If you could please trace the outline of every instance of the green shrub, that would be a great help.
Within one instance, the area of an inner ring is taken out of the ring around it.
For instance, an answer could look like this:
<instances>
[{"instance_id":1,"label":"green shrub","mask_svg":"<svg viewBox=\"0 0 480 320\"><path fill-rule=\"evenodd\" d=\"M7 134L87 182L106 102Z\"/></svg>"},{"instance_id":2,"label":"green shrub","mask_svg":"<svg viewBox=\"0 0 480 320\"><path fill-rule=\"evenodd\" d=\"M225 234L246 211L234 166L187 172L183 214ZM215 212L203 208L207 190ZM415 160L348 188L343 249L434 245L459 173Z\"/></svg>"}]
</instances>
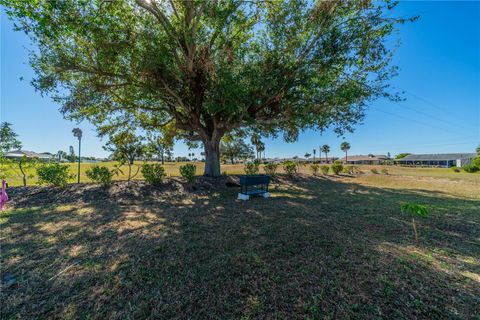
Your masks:
<instances>
[{"instance_id":1,"label":"green shrub","mask_svg":"<svg viewBox=\"0 0 480 320\"><path fill-rule=\"evenodd\" d=\"M330 167L326 165L322 165L320 168L322 172L322 174L327 175L329 173L330 169Z\"/></svg>"},{"instance_id":2,"label":"green shrub","mask_svg":"<svg viewBox=\"0 0 480 320\"><path fill-rule=\"evenodd\" d=\"M186 164L184 165L179 167L179 170L182 177L186 178L188 182L193 182L195 179L196 170L196 166L193 164Z\"/></svg>"},{"instance_id":3,"label":"green shrub","mask_svg":"<svg viewBox=\"0 0 480 320\"><path fill-rule=\"evenodd\" d=\"M141 168L141 172L147 183L148 183L155 186L161 185L161 184L166 176L166 174L164 169L160 164L156 163L154 164L143 164Z\"/></svg>"},{"instance_id":4,"label":"green shrub","mask_svg":"<svg viewBox=\"0 0 480 320\"><path fill-rule=\"evenodd\" d=\"M464 165L463 168L464 171L470 173L474 173L478 171L480 171L480 167L477 166L473 164L466 164L468 165Z\"/></svg>"},{"instance_id":5,"label":"green shrub","mask_svg":"<svg viewBox=\"0 0 480 320\"><path fill-rule=\"evenodd\" d=\"M62 187L67 185L69 179L73 178L73 175L69 174L69 167L65 165L62 165L58 163L53 163L51 164L46 164L41 166L37 168L38 182L40 184L49 184L55 186L60 186Z\"/></svg>"},{"instance_id":6,"label":"green shrub","mask_svg":"<svg viewBox=\"0 0 480 320\"><path fill-rule=\"evenodd\" d=\"M371 173L375 174L379 174L379 171L376 169L374 168L370 170L371 172Z\"/></svg>"},{"instance_id":7,"label":"green shrub","mask_svg":"<svg viewBox=\"0 0 480 320\"><path fill-rule=\"evenodd\" d=\"M103 184L101 185L107 186L111 185L112 181L113 174L107 167L101 166L97 166L95 165L86 171L86 176L93 181L93 182Z\"/></svg>"},{"instance_id":8,"label":"green shrub","mask_svg":"<svg viewBox=\"0 0 480 320\"><path fill-rule=\"evenodd\" d=\"M259 163L257 162L249 162L251 163L246 163L244 166L244 170L247 175L253 175L258 174L259 170Z\"/></svg>"},{"instance_id":9,"label":"green shrub","mask_svg":"<svg viewBox=\"0 0 480 320\"><path fill-rule=\"evenodd\" d=\"M320 167L318 164L311 164L310 167L310 169L313 175L316 175L314 176L318 175Z\"/></svg>"},{"instance_id":10,"label":"green shrub","mask_svg":"<svg viewBox=\"0 0 480 320\"><path fill-rule=\"evenodd\" d=\"M276 163L268 163L264 165L264 170L267 175L274 176L276 175L277 167L278 169L278 164Z\"/></svg>"},{"instance_id":11,"label":"green shrub","mask_svg":"<svg viewBox=\"0 0 480 320\"><path fill-rule=\"evenodd\" d=\"M455 172L459 172L462 170L460 168L456 166L452 166L451 169Z\"/></svg>"},{"instance_id":12,"label":"green shrub","mask_svg":"<svg viewBox=\"0 0 480 320\"><path fill-rule=\"evenodd\" d=\"M331 167L332 171L337 175L341 173L343 169L343 165L342 165L341 161L338 160L337 159Z\"/></svg>"},{"instance_id":13,"label":"green shrub","mask_svg":"<svg viewBox=\"0 0 480 320\"><path fill-rule=\"evenodd\" d=\"M387 175L389 174L388 169L384 168L382 168L381 171L382 174Z\"/></svg>"},{"instance_id":14,"label":"green shrub","mask_svg":"<svg viewBox=\"0 0 480 320\"><path fill-rule=\"evenodd\" d=\"M480 156L478 156L473 159L472 160L472 164L480 168Z\"/></svg>"},{"instance_id":15,"label":"green shrub","mask_svg":"<svg viewBox=\"0 0 480 320\"><path fill-rule=\"evenodd\" d=\"M289 175L293 175L297 173L298 167L296 162L290 161L288 160L283 162L283 168L285 172Z\"/></svg>"}]
</instances>

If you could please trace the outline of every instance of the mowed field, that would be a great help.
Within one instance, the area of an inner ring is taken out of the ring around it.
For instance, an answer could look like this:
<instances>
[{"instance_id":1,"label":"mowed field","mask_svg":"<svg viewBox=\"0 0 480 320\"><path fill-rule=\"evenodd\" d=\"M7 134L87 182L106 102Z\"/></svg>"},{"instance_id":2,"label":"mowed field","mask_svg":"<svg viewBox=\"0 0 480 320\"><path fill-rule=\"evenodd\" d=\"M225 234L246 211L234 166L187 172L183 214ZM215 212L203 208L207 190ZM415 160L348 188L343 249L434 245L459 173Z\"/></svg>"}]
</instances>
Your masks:
<instances>
[{"instance_id":1,"label":"mowed field","mask_svg":"<svg viewBox=\"0 0 480 320\"><path fill-rule=\"evenodd\" d=\"M373 166L363 165L358 167L365 173L369 173L373 167L379 171L383 168L387 169L390 175L417 177L421 179L427 177L445 179L476 184L480 184L480 172L474 174L463 172L454 172L450 169L442 168L417 168L393 166ZM81 163L81 182L91 182L85 173L90 168L95 165L104 166L113 169L117 162L112 162L88 163ZM229 175L235 175L244 174L244 164L223 164L221 167L221 172ZM163 166L168 177L173 177L180 176L179 171L180 166L186 164L186 162L166 162ZM24 184L19 170L8 170L8 181L10 186L20 186ZM126 165L120 167L123 172L116 176L114 176L114 180L126 180L128 175L128 166ZM29 170L28 173L32 177L27 179L27 185L37 185L37 180L35 170ZM204 162L189 162L196 165L197 169L197 175L203 175L204 166ZM311 174L309 167L311 165L299 165L299 172L303 174ZM70 172L76 176L78 167L76 163L66 163L70 168ZM136 162L132 167L132 176L136 173L142 164L142 162ZM143 179L140 170L134 179L139 180ZM282 173L284 172L280 164L277 172ZM260 173L263 173L263 166L261 166ZM71 182L77 182L75 177Z\"/></svg>"},{"instance_id":2,"label":"mowed field","mask_svg":"<svg viewBox=\"0 0 480 320\"><path fill-rule=\"evenodd\" d=\"M152 188L139 181L129 184L120 181L109 190L89 184L68 186L65 190L33 187L30 193L32 199L13 200L6 212L0 213L2 284L9 282L0 292L2 319L281 319L478 319L480 305L480 174L455 173L448 169L431 169L388 167L389 174L372 174L369 166L362 166L362 175L312 176L304 166L301 174L292 178L281 174L272 184L270 199L254 198L245 202L236 199L238 188L226 188L224 181L202 190L200 180L194 189L177 178L166 182L164 187ZM419 243L415 243L410 218L400 213L400 204L412 201L427 206L431 216L418 220ZM228 173L241 173L244 166L221 166ZM166 164L169 175L177 175L177 165Z\"/></svg>"}]
</instances>

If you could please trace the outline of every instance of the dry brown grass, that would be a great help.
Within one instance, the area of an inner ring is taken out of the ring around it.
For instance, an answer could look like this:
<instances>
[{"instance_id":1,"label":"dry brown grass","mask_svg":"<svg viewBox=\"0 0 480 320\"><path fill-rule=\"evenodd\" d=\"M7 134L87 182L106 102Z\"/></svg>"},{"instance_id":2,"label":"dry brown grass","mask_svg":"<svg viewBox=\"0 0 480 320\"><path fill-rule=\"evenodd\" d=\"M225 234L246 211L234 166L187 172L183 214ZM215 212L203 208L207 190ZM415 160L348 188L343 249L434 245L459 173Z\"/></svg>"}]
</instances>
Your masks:
<instances>
[{"instance_id":1,"label":"dry brown grass","mask_svg":"<svg viewBox=\"0 0 480 320\"><path fill-rule=\"evenodd\" d=\"M380 172L381 168L386 168L390 175L407 176L422 178L428 177L458 181L462 183L467 182L474 184L480 187L480 173L473 174L464 172L457 173L448 168L415 168L392 166L366 166L358 166L358 168L366 174L370 174L371 168L375 168ZM105 166L112 169L117 162L103 162L95 164L89 163L81 163L81 182L91 182L85 173L88 169L94 165ZM230 175L244 174L244 164L223 164L221 167L221 172ZM163 166L168 177L176 177L180 176L178 167L186 163L166 162ZM10 171L8 181L10 186L18 186L22 185L22 178L18 171ZM127 179L128 166L121 166L123 173L113 178L118 181ZM299 165L299 172L303 174L312 174L309 165ZM204 166L204 162L192 162L196 165L198 175L203 175ZM34 169L29 172L34 177L27 179L28 185L35 185L37 182ZM77 174L77 164L68 163L71 174ZM136 162L131 172L136 172L138 168L142 163ZM139 180L143 179L140 171L134 179ZM284 173L283 167L279 164L278 173ZM260 168L260 173L264 173L263 164ZM70 182L77 182L75 179Z\"/></svg>"}]
</instances>

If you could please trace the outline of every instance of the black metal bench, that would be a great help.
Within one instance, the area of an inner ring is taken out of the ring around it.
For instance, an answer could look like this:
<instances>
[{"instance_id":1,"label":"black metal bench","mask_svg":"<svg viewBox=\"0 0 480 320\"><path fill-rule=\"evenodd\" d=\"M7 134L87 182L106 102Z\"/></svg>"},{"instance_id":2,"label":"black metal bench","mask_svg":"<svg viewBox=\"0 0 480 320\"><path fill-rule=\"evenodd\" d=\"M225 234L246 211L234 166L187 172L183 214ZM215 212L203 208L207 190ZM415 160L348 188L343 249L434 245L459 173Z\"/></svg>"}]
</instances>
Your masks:
<instances>
[{"instance_id":1,"label":"black metal bench","mask_svg":"<svg viewBox=\"0 0 480 320\"><path fill-rule=\"evenodd\" d=\"M268 198L270 194L269 195L268 189L270 180L270 176L266 175L245 175L240 177L240 192L238 198L242 200L248 200L251 195L257 195L265 197L263 198Z\"/></svg>"}]
</instances>

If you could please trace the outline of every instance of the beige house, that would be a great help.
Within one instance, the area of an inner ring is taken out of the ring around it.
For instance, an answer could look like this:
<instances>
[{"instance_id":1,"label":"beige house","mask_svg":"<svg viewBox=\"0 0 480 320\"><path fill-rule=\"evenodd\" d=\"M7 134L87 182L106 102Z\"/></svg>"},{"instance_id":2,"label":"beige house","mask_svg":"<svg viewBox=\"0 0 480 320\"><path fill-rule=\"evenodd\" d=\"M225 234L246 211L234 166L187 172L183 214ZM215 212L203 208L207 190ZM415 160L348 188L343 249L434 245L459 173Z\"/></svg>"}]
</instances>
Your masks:
<instances>
[{"instance_id":1,"label":"beige house","mask_svg":"<svg viewBox=\"0 0 480 320\"><path fill-rule=\"evenodd\" d=\"M372 165L381 164L390 159L388 156L384 155L377 155L370 154L366 155L354 155L345 157L341 159L342 162L348 164L358 165L363 164Z\"/></svg>"},{"instance_id":2,"label":"beige house","mask_svg":"<svg viewBox=\"0 0 480 320\"><path fill-rule=\"evenodd\" d=\"M28 158L34 158L38 159L42 161L48 161L52 160L54 156L50 153L47 152L43 153L37 153L32 151L20 150L13 150L15 151L10 151L5 154L5 158L16 159L18 159L24 157L24 156Z\"/></svg>"}]
</instances>

